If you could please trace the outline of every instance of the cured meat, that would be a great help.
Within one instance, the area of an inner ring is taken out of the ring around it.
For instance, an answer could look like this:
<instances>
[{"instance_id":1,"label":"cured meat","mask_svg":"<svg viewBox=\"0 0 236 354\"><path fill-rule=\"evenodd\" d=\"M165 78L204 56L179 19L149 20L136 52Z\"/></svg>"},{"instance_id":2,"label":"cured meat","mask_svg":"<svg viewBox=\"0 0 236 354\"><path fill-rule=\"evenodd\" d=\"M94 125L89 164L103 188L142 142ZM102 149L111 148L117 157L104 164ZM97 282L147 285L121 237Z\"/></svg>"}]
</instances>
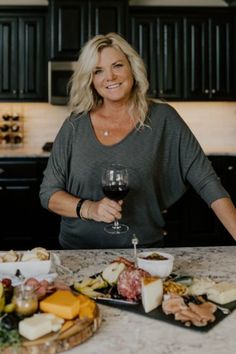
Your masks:
<instances>
[{"instance_id":1,"label":"cured meat","mask_svg":"<svg viewBox=\"0 0 236 354\"><path fill-rule=\"evenodd\" d=\"M170 315L168 314L173 314L176 320L183 322L186 326L190 326L192 324L199 327L206 326L208 322L214 322L215 320L214 312L216 311L217 307L213 304L206 301L200 304L196 304L192 302L185 304L184 299L180 295L174 294L169 294L164 296L164 300L162 303L162 308L165 314Z\"/></svg>"},{"instance_id":2,"label":"cured meat","mask_svg":"<svg viewBox=\"0 0 236 354\"><path fill-rule=\"evenodd\" d=\"M119 276L117 286L117 290L119 295L128 300L139 300L141 297L141 278L145 277L150 276L150 274L144 270L132 267L127 267Z\"/></svg>"},{"instance_id":3,"label":"cured meat","mask_svg":"<svg viewBox=\"0 0 236 354\"><path fill-rule=\"evenodd\" d=\"M115 262L122 263L126 265L128 267L136 268L135 267L135 266L134 262L128 260L127 258L121 256L112 261L112 263Z\"/></svg>"}]
</instances>

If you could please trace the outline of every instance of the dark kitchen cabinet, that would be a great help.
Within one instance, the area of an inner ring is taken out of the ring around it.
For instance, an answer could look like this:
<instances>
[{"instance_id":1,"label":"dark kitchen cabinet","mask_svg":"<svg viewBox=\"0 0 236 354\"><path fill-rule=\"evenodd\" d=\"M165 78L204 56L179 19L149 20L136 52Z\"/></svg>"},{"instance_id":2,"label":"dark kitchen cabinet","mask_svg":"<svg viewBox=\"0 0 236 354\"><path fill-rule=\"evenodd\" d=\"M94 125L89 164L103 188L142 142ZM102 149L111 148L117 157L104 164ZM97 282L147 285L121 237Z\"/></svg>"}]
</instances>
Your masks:
<instances>
[{"instance_id":1,"label":"dark kitchen cabinet","mask_svg":"<svg viewBox=\"0 0 236 354\"><path fill-rule=\"evenodd\" d=\"M111 1L105 0L51 0L49 4L51 43L50 57L54 60L76 60L80 50L84 43L91 37L97 34L104 34L112 31L125 35L126 29L128 2L125 0L115 0Z\"/></svg>"},{"instance_id":2,"label":"dark kitchen cabinet","mask_svg":"<svg viewBox=\"0 0 236 354\"><path fill-rule=\"evenodd\" d=\"M47 92L47 56L46 33L46 16L45 11L38 10L33 12L28 10L10 11L0 11L0 100L8 101L12 100L29 101L42 101L46 100Z\"/></svg>"},{"instance_id":3,"label":"dark kitchen cabinet","mask_svg":"<svg viewBox=\"0 0 236 354\"><path fill-rule=\"evenodd\" d=\"M50 55L51 59L55 59L76 60L80 49L85 42L87 41L88 37L88 12L89 8L87 0L51 0L49 3L50 25L50 37L51 45Z\"/></svg>"},{"instance_id":4,"label":"dark kitchen cabinet","mask_svg":"<svg viewBox=\"0 0 236 354\"><path fill-rule=\"evenodd\" d=\"M223 226L214 213L193 189L191 187L183 197L168 209L164 211L164 217L166 221L165 234L165 246L204 246L227 245L234 245L235 243L232 237ZM236 203L236 188L235 184L236 176L236 157L232 156L209 156L210 159L215 170L220 178L223 185L230 195L234 203Z\"/></svg>"},{"instance_id":5,"label":"dark kitchen cabinet","mask_svg":"<svg viewBox=\"0 0 236 354\"><path fill-rule=\"evenodd\" d=\"M150 85L149 96L171 100L235 100L236 94L236 70L235 66L236 50L235 34L236 30L236 11L221 8L163 7L136 6L129 9L130 23L130 41L143 58L147 68Z\"/></svg>"},{"instance_id":6,"label":"dark kitchen cabinet","mask_svg":"<svg viewBox=\"0 0 236 354\"><path fill-rule=\"evenodd\" d=\"M44 165L41 165L39 160L34 158L0 158L0 210L1 226L0 239L1 249L29 249L38 246L49 248L59 248L58 240L60 217L44 211L40 204L39 197L39 187L41 182Z\"/></svg>"},{"instance_id":7,"label":"dark kitchen cabinet","mask_svg":"<svg viewBox=\"0 0 236 354\"><path fill-rule=\"evenodd\" d=\"M234 50L234 36L233 15L223 13L215 15L189 15L184 17L184 59L185 99L218 100L233 99L234 95L234 79L235 66L233 62Z\"/></svg>"},{"instance_id":8,"label":"dark kitchen cabinet","mask_svg":"<svg viewBox=\"0 0 236 354\"><path fill-rule=\"evenodd\" d=\"M149 94L152 97L156 97L173 99L181 97L182 84L181 75L182 70L181 61L181 53L182 25L181 18L169 15L157 15L153 14L153 11L146 13L137 9L137 13L132 12L131 19L131 42L132 44L144 60L148 73L148 78L150 83Z\"/></svg>"},{"instance_id":9,"label":"dark kitchen cabinet","mask_svg":"<svg viewBox=\"0 0 236 354\"><path fill-rule=\"evenodd\" d=\"M105 34L109 32L115 32L120 34L124 36L126 35L127 21L128 0L117 0L113 1L107 0L90 0L90 16L89 20L90 28L90 35L91 37L98 34Z\"/></svg>"}]
</instances>

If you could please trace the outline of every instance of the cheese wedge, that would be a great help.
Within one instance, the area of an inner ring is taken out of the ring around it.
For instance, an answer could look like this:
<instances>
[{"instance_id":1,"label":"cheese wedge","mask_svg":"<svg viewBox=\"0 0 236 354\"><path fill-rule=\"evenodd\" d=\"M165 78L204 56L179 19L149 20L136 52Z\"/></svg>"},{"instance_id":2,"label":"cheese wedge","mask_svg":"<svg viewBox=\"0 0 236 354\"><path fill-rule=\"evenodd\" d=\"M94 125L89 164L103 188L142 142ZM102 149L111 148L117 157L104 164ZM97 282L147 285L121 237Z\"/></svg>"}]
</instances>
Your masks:
<instances>
[{"instance_id":1,"label":"cheese wedge","mask_svg":"<svg viewBox=\"0 0 236 354\"><path fill-rule=\"evenodd\" d=\"M144 309L146 313L151 311L157 307L162 303L163 291L163 285L162 280L158 277L146 277L141 279L141 290L142 302Z\"/></svg>"},{"instance_id":2,"label":"cheese wedge","mask_svg":"<svg viewBox=\"0 0 236 354\"><path fill-rule=\"evenodd\" d=\"M211 301L213 301L219 304L225 304L236 300L236 283L222 282L216 284L207 290L207 298Z\"/></svg>"},{"instance_id":3,"label":"cheese wedge","mask_svg":"<svg viewBox=\"0 0 236 354\"><path fill-rule=\"evenodd\" d=\"M39 306L41 311L51 313L63 318L64 319L72 319L78 316L80 307L80 301L78 297L78 296L73 295L71 291L67 290L57 290L57 291L40 302Z\"/></svg>"}]
</instances>

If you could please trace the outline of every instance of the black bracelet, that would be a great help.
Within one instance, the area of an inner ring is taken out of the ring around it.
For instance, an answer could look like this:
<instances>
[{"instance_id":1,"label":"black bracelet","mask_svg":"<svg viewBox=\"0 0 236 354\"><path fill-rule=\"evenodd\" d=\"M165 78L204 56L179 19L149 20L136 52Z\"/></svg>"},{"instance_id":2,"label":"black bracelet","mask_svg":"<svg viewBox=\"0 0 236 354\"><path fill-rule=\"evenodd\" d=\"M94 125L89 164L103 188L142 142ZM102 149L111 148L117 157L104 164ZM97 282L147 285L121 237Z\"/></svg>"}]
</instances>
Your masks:
<instances>
[{"instance_id":1,"label":"black bracelet","mask_svg":"<svg viewBox=\"0 0 236 354\"><path fill-rule=\"evenodd\" d=\"M81 219L80 211L83 203L84 203L86 199L81 198L78 203L76 209L77 216Z\"/></svg>"}]
</instances>

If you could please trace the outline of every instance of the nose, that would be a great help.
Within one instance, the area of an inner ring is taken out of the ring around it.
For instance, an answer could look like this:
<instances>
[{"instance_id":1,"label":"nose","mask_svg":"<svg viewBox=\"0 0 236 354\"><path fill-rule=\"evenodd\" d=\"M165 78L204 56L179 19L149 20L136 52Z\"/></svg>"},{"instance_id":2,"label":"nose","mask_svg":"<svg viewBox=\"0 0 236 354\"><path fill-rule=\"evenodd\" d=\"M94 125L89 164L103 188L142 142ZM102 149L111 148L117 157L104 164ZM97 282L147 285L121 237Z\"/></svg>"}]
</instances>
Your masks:
<instances>
[{"instance_id":1,"label":"nose","mask_svg":"<svg viewBox=\"0 0 236 354\"><path fill-rule=\"evenodd\" d=\"M106 70L106 80L108 81L112 81L114 79L115 75L114 70L113 72L112 68L110 68Z\"/></svg>"}]
</instances>

